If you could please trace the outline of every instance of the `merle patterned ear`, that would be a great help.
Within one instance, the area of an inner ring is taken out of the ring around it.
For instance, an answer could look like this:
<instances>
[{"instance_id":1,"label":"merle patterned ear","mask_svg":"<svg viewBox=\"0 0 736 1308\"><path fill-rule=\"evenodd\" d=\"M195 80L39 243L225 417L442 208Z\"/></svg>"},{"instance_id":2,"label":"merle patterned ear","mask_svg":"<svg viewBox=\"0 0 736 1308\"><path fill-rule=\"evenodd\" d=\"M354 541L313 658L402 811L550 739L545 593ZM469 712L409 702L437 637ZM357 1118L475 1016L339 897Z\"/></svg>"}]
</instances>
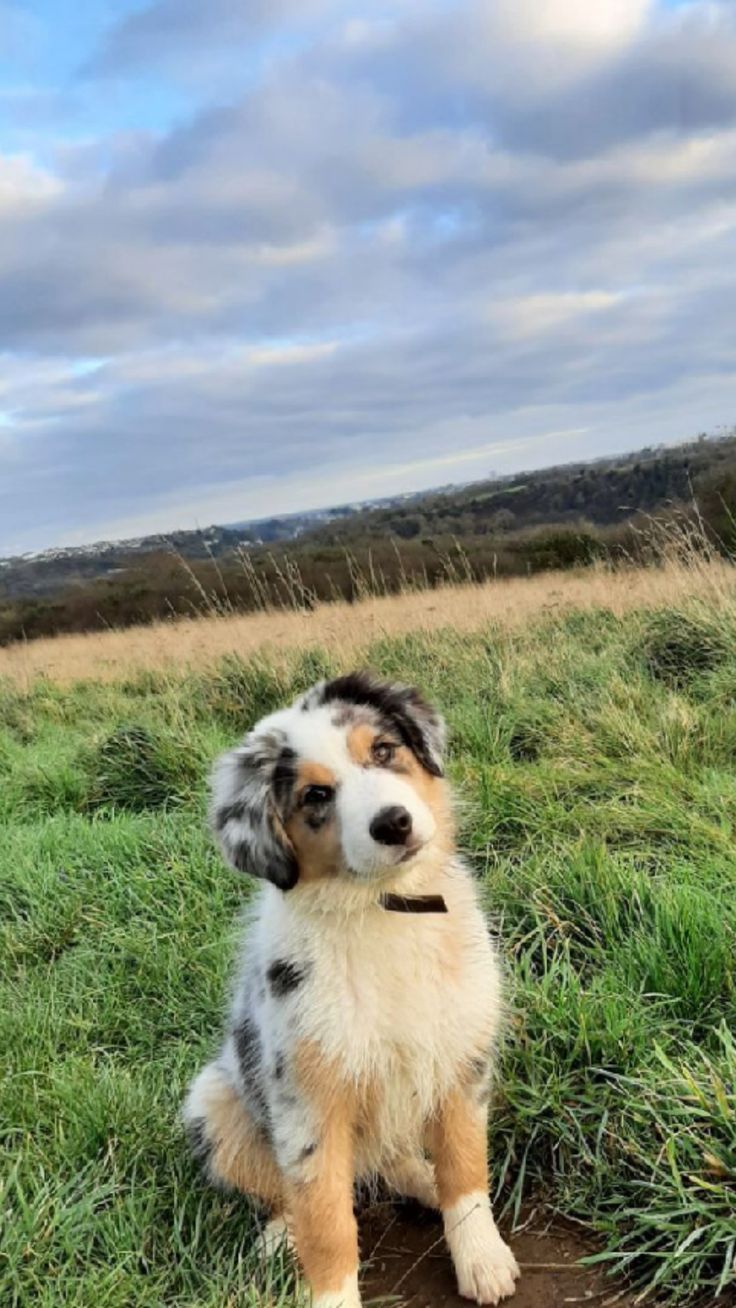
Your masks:
<instances>
[{"instance_id":1,"label":"merle patterned ear","mask_svg":"<svg viewBox=\"0 0 736 1308\"><path fill-rule=\"evenodd\" d=\"M293 752L285 747L282 733L274 731L260 734L256 730L247 736L241 745L221 756L215 765L211 779L210 821L217 841L226 859L235 869L270 881L283 891L292 888L298 879L298 865L280 816L280 799L290 787L290 779L293 774Z\"/></svg>"},{"instance_id":2,"label":"merle patterned ear","mask_svg":"<svg viewBox=\"0 0 736 1308\"><path fill-rule=\"evenodd\" d=\"M408 687L394 687L399 705L399 712L405 716L405 726L411 748L426 770L432 774L441 777L444 773L444 753L446 745L446 725L444 719L434 707L425 700L418 690Z\"/></svg>"},{"instance_id":3,"label":"merle patterned ear","mask_svg":"<svg viewBox=\"0 0 736 1308\"><path fill-rule=\"evenodd\" d=\"M368 706L391 723L425 769L431 774L439 777L443 775L443 759L446 737L445 723L438 711L426 701L417 689L397 683L382 682L367 672L355 672L318 685L305 698L305 706L310 707L316 703L338 701Z\"/></svg>"}]
</instances>

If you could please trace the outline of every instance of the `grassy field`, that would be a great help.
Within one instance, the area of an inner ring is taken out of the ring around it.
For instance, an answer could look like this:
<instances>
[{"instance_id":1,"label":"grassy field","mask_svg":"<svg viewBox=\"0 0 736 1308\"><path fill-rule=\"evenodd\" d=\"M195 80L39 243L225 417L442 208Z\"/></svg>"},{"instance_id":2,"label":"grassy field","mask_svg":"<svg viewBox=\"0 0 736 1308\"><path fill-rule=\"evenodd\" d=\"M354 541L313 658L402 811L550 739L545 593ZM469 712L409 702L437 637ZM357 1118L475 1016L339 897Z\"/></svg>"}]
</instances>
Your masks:
<instances>
[{"instance_id":1,"label":"grassy field","mask_svg":"<svg viewBox=\"0 0 736 1308\"><path fill-rule=\"evenodd\" d=\"M512 1009L493 1121L494 1187L510 1216L527 1197L583 1223L597 1236L605 1263L670 1304L712 1302L736 1283L736 583L722 568L711 583L667 588L655 577L596 587L578 607L521 604L519 621L455 620L449 592L425 598L442 608L425 630L376 638L361 659L384 673L415 681L440 702L452 726L451 772L462 802L463 843L477 870L507 958ZM304 634L277 658L227 656L175 673L172 646L138 672L97 667L98 680L75 681L67 663L60 682L8 674L0 692L0 965L2 1196L0 1303L45 1308L218 1308L294 1302L287 1269L277 1268L252 1286L252 1221L241 1201L206 1190L189 1160L176 1118L184 1085L211 1047L224 1003L237 912L248 887L220 864L204 828L204 781L211 758L264 711L327 672L353 663L372 628L352 609L352 640L311 649Z\"/></svg>"},{"instance_id":2,"label":"grassy field","mask_svg":"<svg viewBox=\"0 0 736 1308\"><path fill-rule=\"evenodd\" d=\"M663 549L660 567L613 570L604 565L475 584L459 584L434 590L408 588L396 595L367 595L360 603L334 602L308 610L295 607L240 614L207 609L205 595L203 615L137 627L57 636L0 647L0 678L26 687L43 675L58 684L70 684L84 678L115 682L143 668L180 674L183 668L208 668L218 656L236 655L241 658L257 656L278 667L284 667L284 653L318 646L342 664L360 657L371 642L409 631L430 632L450 628L456 633L475 631L492 623L513 631L542 616L605 607L618 616L635 609L678 604L691 597L711 596L715 603L732 584L731 564L693 550L689 537L682 536L676 549Z\"/></svg>"}]
</instances>

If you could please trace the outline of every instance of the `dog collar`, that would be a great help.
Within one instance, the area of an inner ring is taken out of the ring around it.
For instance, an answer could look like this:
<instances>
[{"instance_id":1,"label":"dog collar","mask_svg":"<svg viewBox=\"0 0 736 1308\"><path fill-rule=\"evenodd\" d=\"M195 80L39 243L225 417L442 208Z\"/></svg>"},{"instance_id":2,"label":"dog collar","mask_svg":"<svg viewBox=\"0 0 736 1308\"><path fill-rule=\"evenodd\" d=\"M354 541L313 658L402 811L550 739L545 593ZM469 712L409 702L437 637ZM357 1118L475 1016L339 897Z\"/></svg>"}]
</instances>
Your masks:
<instances>
[{"instance_id":1,"label":"dog collar","mask_svg":"<svg viewBox=\"0 0 736 1308\"><path fill-rule=\"evenodd\" d=\"M386 893L380 896L379 902L381 906L388 911L404 913L447 913L448 909L444 898L440 895L428 895L406 896L394 893Z\"/></svg>"}]
</instances>

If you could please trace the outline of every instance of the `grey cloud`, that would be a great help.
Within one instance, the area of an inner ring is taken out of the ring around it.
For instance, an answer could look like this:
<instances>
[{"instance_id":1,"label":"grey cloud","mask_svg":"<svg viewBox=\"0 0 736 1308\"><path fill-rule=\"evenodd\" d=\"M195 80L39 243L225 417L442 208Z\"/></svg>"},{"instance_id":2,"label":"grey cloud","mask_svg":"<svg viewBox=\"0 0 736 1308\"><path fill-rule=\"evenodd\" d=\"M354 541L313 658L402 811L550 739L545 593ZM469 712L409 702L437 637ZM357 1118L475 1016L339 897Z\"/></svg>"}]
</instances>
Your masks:
<instances>
[{"instance_id":1,"label":"grey cloud","mask_svg":"<svg viewBox=\"0 0 736 1308\"><path fill-rule=\"evenodd\" d=\"M585 59L574 42L524 41L492 16L510 7L510 0L499 0L493 5L467 0L461 22L456 9L428 5L392 27L384 41L337 48L325 58L327 67L349 60L395 99L403 124L413 126L475 119L493 140L512 149L564 158L579 158L656 130L687 132L710 129L733 121L736 114L736 15L732 3L697 3L678 9L653 10L648 21L626 41Z\"/></svg>"},{"instance_id":2,"label":"grey cloud","mask_svg":"<svg viewBox=\"0 0 736 1308\"><path fill-rule=\"evenodd\" d=\"M723 157L699 162L687 154L700 144L656 139L588 161L556 161L491 150L471 124L460 129L397 135L383 104L369 94L318 88L307 81L279 99L279 123L252 96L226 113L207 114L163 143L139 141L102 185L76 184L17 222L0 222L0 264L3 274L0 341L68 350L70 331L84 350L122 348L137 336L143 344L175 331L231 331L237 321L254 333L318 330L321 321L375 314L381 303L395 312L423 312L439 283L445 296L479 284L479 274L508 281L513 266L546 284L551 273L580 270L621 233L628 242L632 228L695 213L735 195L736 147L726 136L713 146Z\"/></svg>"},{"instance_id":3,"label":"grey cloud","mask_svg":"<svg viewBox=\"0 0 736 1308\"><path fill-rule=\"evenodd\" d=\"M519 337L502 320L442 322L430 329L370 338L308 362L250 366L242 354L223 349L152 358L144 370L135 361L114 363L76 384L79 391L96 390L101 398L44 431L42 413L35 439L44 445L43 465L54 470L54 509L62 521L75 520L102 492L108 517L123 517L126 505L136 504L136 512L154 509L163 492L184 501L204 483L225 485L268 476L307 476L315 470L364 465L379 467L396 460L447 453L446 436L427 437L439 423L445 432L471 419L486 425L488 432L520 433L519 411L543 413L553 405L560 425L577 426L586 408L649 399L659 427L661 398L675 379L706 375L715 392L718 373L727 384L731 366L719 327L733 297L733 277L718 293L698 291L652 307L645 296L617 302L598 312L583 313L547 331ZM695 368L692 335L697 326L699 335ZM680 427L670 437L688 433Z\"/></svg>"},{"instance_id":4,"label":"grey cloud","mask_svg":"<svg viewBox=\"0 0 736 1308\"><path fill-rule=\"evenodd\" d=\"M110 28L100 47L84 66L83 73L88 76L124 75L136 69L205 57L209 49L225 48L234 41L241 42L252 40L290 20L307 21L327 5L319 0L206 0L155 0L152 4L128 14Z\"/></svg>"},{"instance_id":5,"label":"grey cloud","mask_svg":"<svg viewBox=\"0 0 736 1308\"><path fill-rule=\"evenodd\" d=\"M581 158L650 132L669 131L683 134L706 131L736 122L736 20L724 10L718 30L688 30L684 26L661 41L654 37L628 53L602 74L591 74L575 88L543 100L543 112L538 103L516 105L510 113L499 112L505 139L511 147L539 150L559 158Z\"/></svg>"},{"instance_id":6,"label":"grey cloud","mask_svg":"<svg viewBox=\"0 0 736 1308\"><path fill-rule=\"evenodd\" d=\"M443 465L462 440L474 447L500 435L512 447L545 430L589 428L585 448L519 446L509 464L598 452L647 439L674 439L731 417L736 394L729 347L736 330L736 135L727 118L732 25L723 7L694 5L684 19L656 15L615 48L577 55L552 87L530 80L527 95L492 74L505 52L489 51L487 86L466 60L478 6L465 5L447 30L442 6L407 7L375 37L345 25L297 56L275 61L264 80L226 106L211 106L163 137L142 133L58 149L56 187L11 170L7 205L0 159L0 352L0 466L0 482L11 490L0 511L1 549L106 534L105 524L143 519L174 527L189 513L207 522L238 486L244 507L230 517L253 513L248 486L269 486L264 512L297 503L299 479L315 497L353 498L352 485L380 494L398 485L382 474L398 462L431 467L402 475L405 486L467 475L465 463ZM698 106L697 131L673 117L671 87L680 75ZM156 16L163 50L168 6L139 11ZM629 106L619 122L613 107L621 96ZM533 69L536 49L527 43L524 57Z\"/></svg>"}]
</instances>

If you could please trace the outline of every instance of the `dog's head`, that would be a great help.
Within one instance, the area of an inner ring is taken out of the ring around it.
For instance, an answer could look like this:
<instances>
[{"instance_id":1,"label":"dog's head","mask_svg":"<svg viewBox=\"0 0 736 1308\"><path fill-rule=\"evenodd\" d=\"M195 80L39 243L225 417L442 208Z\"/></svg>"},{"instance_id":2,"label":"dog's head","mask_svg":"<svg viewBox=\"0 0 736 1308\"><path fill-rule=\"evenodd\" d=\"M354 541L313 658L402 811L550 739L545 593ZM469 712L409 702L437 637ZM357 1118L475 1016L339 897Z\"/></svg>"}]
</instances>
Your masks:
<instances>
[{"instance_id":1,"label":"dog's head","mask_svg":"<svg viewBox=\"0 0 736 1308\"><path fill-rule=\"evenodd\" d=\"M241 745L219 758L212 777L211 822L225 857L235 868L269 880L285 891L301 880L343 875L362 882L384 878L411 860L436 837L438 815L445 810L442 756L445 732L442 718L415 689L379 681L362 672L319 683L289 707L266 717L248 733Z\"/></svg>"}]
</instances>

